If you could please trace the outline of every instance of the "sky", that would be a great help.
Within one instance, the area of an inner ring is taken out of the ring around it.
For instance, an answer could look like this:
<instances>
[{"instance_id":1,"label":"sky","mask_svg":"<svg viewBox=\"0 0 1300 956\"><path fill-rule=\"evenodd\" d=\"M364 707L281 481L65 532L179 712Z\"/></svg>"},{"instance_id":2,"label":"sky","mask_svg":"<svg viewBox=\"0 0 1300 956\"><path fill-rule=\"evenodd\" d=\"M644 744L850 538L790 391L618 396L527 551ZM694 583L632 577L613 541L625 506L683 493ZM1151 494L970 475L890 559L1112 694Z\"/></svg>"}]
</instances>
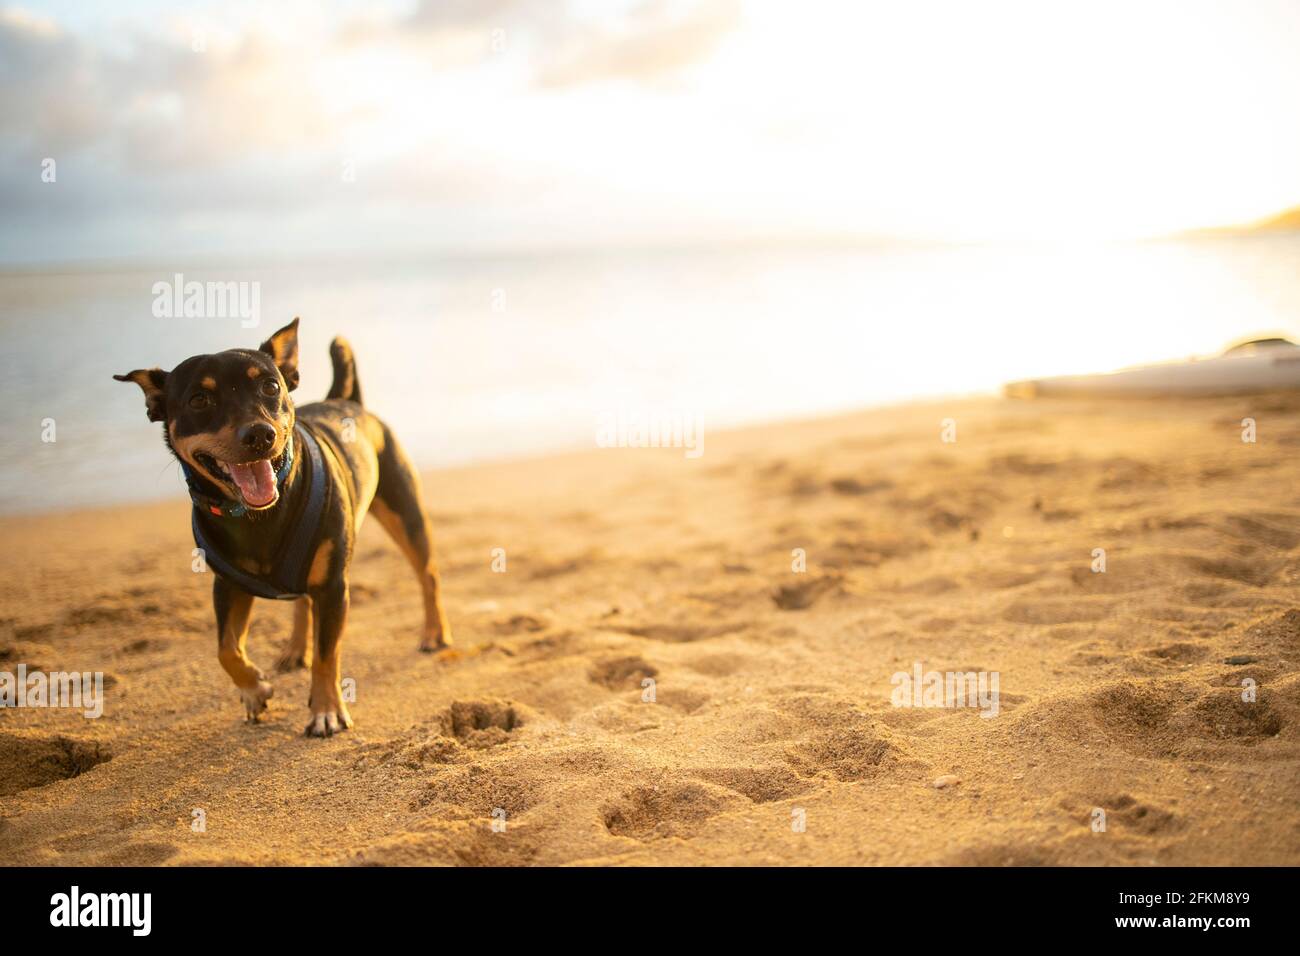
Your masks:
<instances>
[{"instance_id":1,"label":"sky","mask_svg":"<svg viewBox=\"0 0 1300 956\"><path fill-rule=\"evenodd\" d=\"M399 3L29 1L0 8L0 265L188 255L231 259L436 250L473 252L692 242L900 237L962 241L1141 237L1257 219L1300 203L1300 4L1292 0L1174 0L829 2L740 0L408 0Z\"/></svg>"}]
</instances>

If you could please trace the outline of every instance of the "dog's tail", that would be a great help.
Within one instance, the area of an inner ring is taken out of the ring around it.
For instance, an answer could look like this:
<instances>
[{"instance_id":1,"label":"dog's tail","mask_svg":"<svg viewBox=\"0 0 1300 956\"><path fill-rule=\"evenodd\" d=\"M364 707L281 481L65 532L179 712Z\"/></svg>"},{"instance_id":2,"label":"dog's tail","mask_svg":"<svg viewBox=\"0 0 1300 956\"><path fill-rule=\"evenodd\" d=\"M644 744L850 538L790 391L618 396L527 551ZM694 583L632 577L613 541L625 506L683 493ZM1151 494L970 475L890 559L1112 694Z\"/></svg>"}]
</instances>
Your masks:
<instances>
[{"instance_id":1,"label":"dog's tail","mask_svg":"<svg viewBox=\"0 0 1300 956\"><path fill-rule=\"evenodd\" d=\"M333 382L326 399L342 399L362 404L361 390L354 357L350 345L343 337L334 337L330 349L333 367Z\"/></svg>"}]
</instances>

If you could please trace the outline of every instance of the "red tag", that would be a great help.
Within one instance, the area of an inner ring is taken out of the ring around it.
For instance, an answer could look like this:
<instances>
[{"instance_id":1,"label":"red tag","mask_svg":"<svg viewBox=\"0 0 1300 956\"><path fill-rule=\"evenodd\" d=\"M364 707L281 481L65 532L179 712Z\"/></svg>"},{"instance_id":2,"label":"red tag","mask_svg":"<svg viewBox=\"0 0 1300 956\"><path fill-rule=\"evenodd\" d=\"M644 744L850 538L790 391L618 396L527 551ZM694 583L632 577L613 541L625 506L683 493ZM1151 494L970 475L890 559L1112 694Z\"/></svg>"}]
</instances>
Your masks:
<instances>
[{"instance_id":1,"label":"red tag","mask_svg":"<svg viewBox=\"0 0 1300 956\"><path fill-rule=\"evenodd\" d=\"M222 512L220 508L215 506L210 506L210 511L215 515L221 516Z\"/></svg>"}]
</instances>

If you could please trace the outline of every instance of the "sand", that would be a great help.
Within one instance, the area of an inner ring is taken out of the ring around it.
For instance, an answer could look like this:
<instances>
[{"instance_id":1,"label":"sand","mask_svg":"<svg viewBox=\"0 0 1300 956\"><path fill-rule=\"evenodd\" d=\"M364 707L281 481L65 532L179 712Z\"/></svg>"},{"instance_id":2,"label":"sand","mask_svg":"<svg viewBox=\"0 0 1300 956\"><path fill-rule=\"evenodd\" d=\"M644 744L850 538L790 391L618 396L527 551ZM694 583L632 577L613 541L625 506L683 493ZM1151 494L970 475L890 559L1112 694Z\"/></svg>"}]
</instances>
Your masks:
<instances>
[{"instance_id":1,"label":"sand","mask_svg":"<svg viewBox=\"0 0 1300 956\"><path fill-rule=\"evenodd\" d=\"M666 449L602 450L425 475L458 651L438 658L417 654L420 594L398 550L368 521L357 553L343 671L356 685L355 730L328 740L305 739L307 672L278 675L268 717L251 726L218 662L207 575L192 573L186 501L2 520L0 669L103 670L108 683L102 719L54 708L0 710L0 855L13 864L1300 864L1300 396L1271 396L1140 402L978 400L883 410L708 436L702 459ZM923 670L997 673L1000 707L894 707L892 674ZM290 606L257 601L250 643L252 659L269 671L290 629ZM1242 442L1242 418L1257 420L1258 441ZM940 441L943 418L956 419L956 443ZM505 549L505 573L492 570L495 548ZM1255 701L1243 700L1243 679L1255 681Z\"/></svg>"}]
</instances>

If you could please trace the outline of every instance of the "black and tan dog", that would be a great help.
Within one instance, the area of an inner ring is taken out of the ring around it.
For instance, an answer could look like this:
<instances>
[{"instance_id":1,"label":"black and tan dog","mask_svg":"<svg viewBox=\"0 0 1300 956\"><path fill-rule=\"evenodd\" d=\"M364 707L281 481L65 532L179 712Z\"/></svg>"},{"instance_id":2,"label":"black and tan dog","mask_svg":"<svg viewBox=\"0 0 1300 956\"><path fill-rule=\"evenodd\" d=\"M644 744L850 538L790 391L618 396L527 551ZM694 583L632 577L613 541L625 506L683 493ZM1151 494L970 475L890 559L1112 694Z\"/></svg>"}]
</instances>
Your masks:
<instances>
[{"instance_id":1,"label":"black and tan dog","mask_svg":"<svg viewBox=\"0 0 1300 956\"><path fill-rule=\"evenodd\" d=\"M194 499L193 532L214 575L213 594L221 664L239 689L249 720L257 721L273 689L244 651L254 596L296 600L293 636L279 663L280 670L312 666L308 735L327 736L353 726L340 687L340 646L349 604L348 570L360 524L368 511L374 514L413 564L423 591L425 619L419 650L434 651L449 645L452 637L439 599L439 579L418 477L389 428L364 408L354 360L347 342L337 337L331 344L334 380L326 400L296 409L288 394L299 384L297 318L254 350L238 349L191 357L167 373L156 367L113 377L138 384L144 392L150 421L165 423L164 442L180 462Z\"/></svg>"}]
</instances>

